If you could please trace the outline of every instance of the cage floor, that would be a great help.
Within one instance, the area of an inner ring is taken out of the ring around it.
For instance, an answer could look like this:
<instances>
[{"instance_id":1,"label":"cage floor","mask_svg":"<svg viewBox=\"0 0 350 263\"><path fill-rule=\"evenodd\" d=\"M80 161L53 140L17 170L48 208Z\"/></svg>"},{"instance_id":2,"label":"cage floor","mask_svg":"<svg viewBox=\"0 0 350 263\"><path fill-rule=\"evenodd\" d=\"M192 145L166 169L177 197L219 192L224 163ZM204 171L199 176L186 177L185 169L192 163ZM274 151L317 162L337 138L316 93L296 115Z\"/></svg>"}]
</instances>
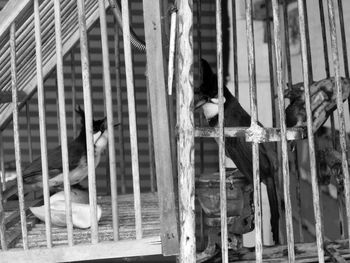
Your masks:
<instances>
[{"instance_id":1,"label":"cage floor","mask_svg":"<svg viewBox=\"0 0 350 263\"><path fill-rule=\"evenodd\" d=\"M159 210L157 193L141 193L142 220L142 225L143 237L160 236L160 230ZM121 240L135 239L135 221L134 200L132 194L118 196L119 235ZM99 237L99 241L113 241L112 212L110 196L97 196L97 203L102 207L102 215L98 225ZM46 247L45 223L35 218L32 214L27 214L28 244L29 248L33 248ZM23 245L20 222L18 222L6 230L6 234L9 247L22 248ZM67 236L67 231L65 227L60 227L52 226L52 246L68 245ZM84 244L91 242L91 234L90 229L82 229L74 228L74 244ZM13 212L7 212L7 216L13 216Z\"/></svg>"}]
</instances>

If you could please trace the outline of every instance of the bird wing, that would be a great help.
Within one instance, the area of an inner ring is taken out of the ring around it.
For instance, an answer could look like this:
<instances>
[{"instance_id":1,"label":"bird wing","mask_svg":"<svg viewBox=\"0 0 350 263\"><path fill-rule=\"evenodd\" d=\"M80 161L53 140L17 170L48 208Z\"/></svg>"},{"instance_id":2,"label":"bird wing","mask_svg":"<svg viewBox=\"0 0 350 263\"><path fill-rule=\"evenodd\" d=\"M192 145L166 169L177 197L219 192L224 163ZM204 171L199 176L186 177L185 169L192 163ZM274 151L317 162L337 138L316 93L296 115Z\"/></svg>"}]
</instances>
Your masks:
<instances>
[{"instance_id":1,"label":"bird wing","mask_svg":"<svg viewBox=\"0 0 350 263\"><path fill-rule=\"evenodd\" d=\"M62 173L62 157L61 146L58 146L48 151L48 165L49 179L51 179L58 175ZM36 159L25 168L23 172L23 179L25 183L30 184L36 183L38 182L42 182L42 167L41 156ZM81 142L74 140L68 144L69 169L70 170L76 168L79 164L82 156L86 150L84 146Z\"/></svg>"}]
</instances>

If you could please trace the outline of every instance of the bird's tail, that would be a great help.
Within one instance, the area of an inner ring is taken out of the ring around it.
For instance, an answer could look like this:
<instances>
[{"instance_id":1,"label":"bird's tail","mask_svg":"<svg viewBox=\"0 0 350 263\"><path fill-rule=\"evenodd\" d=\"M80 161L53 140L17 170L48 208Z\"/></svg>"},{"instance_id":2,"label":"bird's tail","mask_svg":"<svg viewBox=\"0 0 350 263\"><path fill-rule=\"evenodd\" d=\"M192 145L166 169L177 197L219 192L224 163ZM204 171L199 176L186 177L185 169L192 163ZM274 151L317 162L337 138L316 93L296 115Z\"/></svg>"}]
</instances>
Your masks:
<instances>
[{"instance_id":1,"label":"bird's tail","mask_svg":"<svg viewBox=\"0 0 350 263\"><path fill-rule=\"evenodd\" d=\"M271 219L270 220L272 233L275 244L279 244L279 210L277 193L275 181L273 177L268 177L266 181L267 190L270 208Z\"/></svg>"},{"instance_id":2,"label":"bird's tail","mask_svg":"<svg viewBox=\"0 0 350 263\"><path fill-rule=\"evenodd\" d=\"M16 184L9 186L4 192L3 190L2 196L3 200L9 199L12 196L18 192L18 189L17 184Z\"/></svg>"}]
</instances>

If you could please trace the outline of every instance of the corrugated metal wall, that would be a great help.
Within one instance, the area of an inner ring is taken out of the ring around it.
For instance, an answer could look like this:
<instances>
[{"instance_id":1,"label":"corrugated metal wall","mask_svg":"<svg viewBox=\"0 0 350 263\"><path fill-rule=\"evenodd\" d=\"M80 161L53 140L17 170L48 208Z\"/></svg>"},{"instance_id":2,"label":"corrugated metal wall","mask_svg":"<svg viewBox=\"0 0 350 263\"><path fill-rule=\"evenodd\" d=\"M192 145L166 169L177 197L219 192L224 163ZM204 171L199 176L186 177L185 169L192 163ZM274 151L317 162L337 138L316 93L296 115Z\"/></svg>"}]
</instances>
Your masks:
<instances>
[{"instance_id":1,"label":"corrugated metal wall","mask_svg":"<svg viewBox=\"0 0 350 263\"><path fill-rule=\"evenodd\" d=\"M145 55L135 51L134 59L135 88L139 150L139 157L141 188L144 192L150 189L149 176L150 178L148 143L147 108L145 69ZM102 118L104 115L102 63L102 55L99 22L97 22L89 32L89 44L91 68L94 118ZM56 75L54 71L45 82L46 109L47 125L48 149L58 146L59 140L57 121L57 107L56 103L57 91L55 81ZM202 38L203 56L214 63L216 56L215 49L215 3L209 0L202 1ZM125 75L122 40L120 37L122 86L123 117L125 133L126 165L127 190L132 191L130 149L128 123L127 100L125 82ZM65 84L68 131L69 139L73 139L72 112L71 72L70 68L71 58L69 54L64 59ZM37 99L35 94L29 105L31 120L33 151L34 159L40 155L39 127ZM109 32L110 61L112 76L112 87L114 87L114 115L117 122L117 107L113 43L114 39L113 26L113 17L110 12L107 17ZM142 0L131 1L132 26L140 37L144 38ZM215 142L207 138L204 142L205 157L204 161L206 170L216 170L218 166L217 159L217 148ZM79 43L74 47L76 79L77 103L83 106ZM25 112L23 108L20 117L20 134L23 162L29 162ZM12 128L10 124L4 132L5 161L10 161L14 159ZM104 190L106 183L107 163L104 157L97 169L97 182L100 193ZM120 166L118 162L117 167L118 179L120 179ZM118 149L117 151L117 163L120 159ZM0 0L0 7L7 1ZM78 119L78 129L81 121ZM199 165L198 153L196 159ZM115 132L117 138L117 128Z\"/></svg>"}]
</instances>

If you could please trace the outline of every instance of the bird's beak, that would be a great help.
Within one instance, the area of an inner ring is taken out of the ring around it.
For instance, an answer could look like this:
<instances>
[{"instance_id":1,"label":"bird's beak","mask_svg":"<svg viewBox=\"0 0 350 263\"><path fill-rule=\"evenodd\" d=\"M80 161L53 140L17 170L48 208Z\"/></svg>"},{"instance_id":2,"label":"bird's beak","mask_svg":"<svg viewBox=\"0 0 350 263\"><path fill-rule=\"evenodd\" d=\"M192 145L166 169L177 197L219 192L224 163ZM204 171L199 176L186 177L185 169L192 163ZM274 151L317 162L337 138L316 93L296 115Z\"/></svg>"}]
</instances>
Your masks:
<instances>
[{"instance_id":1,"label":"bird's beak","mask_svg":"<svg viewBox=\"0 0 350 263\"><path fill-rule=\"evenodd\" d=\"M196 110L201 107L211 99L208 96L202 95L201 96L197 96L199 97L197 98L195 103L195 107L194 109Z\"/></svg>"}]
</instances>

